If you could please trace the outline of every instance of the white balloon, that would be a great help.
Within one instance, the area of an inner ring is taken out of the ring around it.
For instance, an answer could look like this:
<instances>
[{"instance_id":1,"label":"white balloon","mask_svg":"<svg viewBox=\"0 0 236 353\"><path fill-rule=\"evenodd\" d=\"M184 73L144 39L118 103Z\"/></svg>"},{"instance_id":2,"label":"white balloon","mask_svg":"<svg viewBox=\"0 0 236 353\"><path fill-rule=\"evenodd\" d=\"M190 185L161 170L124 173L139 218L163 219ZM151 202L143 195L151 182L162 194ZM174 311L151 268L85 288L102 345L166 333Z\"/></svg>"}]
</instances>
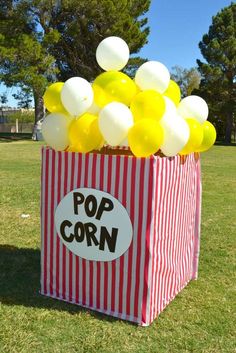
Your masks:
<instances>
[{"instance_id":1,"label":"white balloon","mask_svg":"<svg viewBox=\"0 0 236 353\"><path fill-rule=\"evenodd\" d=\"M94 115L98 115L99 111L100 113L101 108L99 106L98 107L94 101L93 101L92 105L90 107L87 111L87 113L89 113Z\"/></svg>"},{"instance_id":2,"label":"white balloon","mask_svg":"<svg viewBox=\"0 0 236 353\"><path fill-rule=\"evenodd\" d=\"M163 97L165 101L165 112L161 119L163 119L167 116L175 116L177 114L177 110L176 106L173 101L169 98L165 96L163 96Z\"/></svg>"},{"instance_id":3,"label":"white balloon","mask_svg":"<svg viewBox=\"0 0 236 353\"><path fill-rule=\"evenodd\" d=\"M161 119L160 123L164 130L164 141L160 148L163 153L167 156L170 157L174 156L181 151L186 144L189 138L190 133L188 124L187 123L184 119L176 114L165 114L165 116Z\"/></svg>"},{"instance_id":4,"label":"white balloon","mask_svg":"<svg viewBox=\"0 0 236 353\"><path fill-rule=\"evenodd\" d=\"M99 127L104 139L109 145L114 146L118 146L127 136L128 132L130 128L134 123L132 114L129 108L125 105L117 102L113 102L108 104L100 111L99 116Z\"/></svg>"},{"instance_id":5,"label":"white balloon","mask_svg":"<svg viewBox=\"0 0 236 353\"><path fill-rule=\"evenodd\" d=\"M61 100L63 105L68 112L73 116L79 116L86 112L92 104L93 100L93 91L91 86L89 82L83 78L79 77L72 77L65 82L62 89L61 94Z\"/></svg>"},{"instance_id":6,"label":"white balloon","mask_svg":"<svg viewBox=\"0 0 236 353\"><path fill-rule=\"evenodd\" d=\"M139 88L142 90L154 89L160 93L164 93L168 87L170 80L170 74L166 66L159 62L155 61L150 61L141 65L137 71L135 77L135 81Z\"/></svg>"},{"instance_id":7,"label":"white balloon","mask_svg":"<svg viewBox=\"0 0 236 353\"><path fill-rule=\"evenodd\" d=\"M110 71L113 70L117 71L122 70L127 63L129 59L129 48L126 42L122 39L118 37L113 36L109 37L108 37L101 41L97 48L96 53L96 58L98 63L100 67L106 71Z\"/></svg>"},{"instance_id":8,"label":"white balloon","mask_svg":"<svg viewBox=\"0 0 236 353\"><path fill-rule=\"evenodd\" d=\"M127 136L119 145L119 146L124 147L129 147L129 144Z\"/></svg>"},{"instance_id":9,"label":"white balloon","mask_svg":"<svg viewBox=\"0 0 236 353\"><path fill-rule=\"evenodd\" d=\"M205 122L207 120L208 114L209 113L208 106L204 99L200 97L195 95L190 95L192 96L188 96L181 100L181 101L178 106L178 114L179 114L184 118L192 118L198 120L201 124Z\"/></svg>"},{"instance_id":10,"label":"white balloon","mask_svg":"<svg viewBox=\"0 0 236 353\"><path fill-rule=\"evenodd\" d=\"M72 118L60 113L52 113L48 115L47 115L42 124L42 134L45 141L49 146L58 151L63 151L69 145L69 141L68 132L70 124L72 120Z\"/></svg>"}]
</instances>

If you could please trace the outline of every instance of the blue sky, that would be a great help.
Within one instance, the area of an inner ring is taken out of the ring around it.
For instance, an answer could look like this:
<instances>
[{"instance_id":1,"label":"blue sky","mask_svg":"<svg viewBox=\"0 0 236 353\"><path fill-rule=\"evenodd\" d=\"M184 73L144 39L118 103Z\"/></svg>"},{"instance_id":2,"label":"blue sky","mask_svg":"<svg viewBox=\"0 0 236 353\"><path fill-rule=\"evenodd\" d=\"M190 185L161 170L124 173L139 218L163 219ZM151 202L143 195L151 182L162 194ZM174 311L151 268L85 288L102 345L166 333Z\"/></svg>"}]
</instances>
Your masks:
<instances>
[{"instance_id":1,"label":"blue sky","mask_svg":"<svg viewBox=\"0 0 236 353\"><path fill-rule=\"evenodd\" d=\"M223 7L230 5L231 0L152 0L150 9L147 15L149 20L150 34L148 39L148 43L138 54L150 60L156 60L161 62L167 66L169 70L176 65L188 68L196 66L196 59L202 59L198 44L204 34L207 33L212 20L212 16L216 15ZM17 103L11 95L17 89L8 89L8 105L16 107ZM0 94L6 90L2 83L0 86Z\"/></svg>"},{"instance_id":2,"label":"blue sky","mask_svg":"<svg viewBox=\"0 0 236 353\"><path fill-rule=\"evenodd\" d=\"M208 32L209 27L212 22L212 16L216 15L221 9L231 4L231 0L152 0L151 6L148 14L150 30L150 34L148 38L148 44L140 50L140 55L151 60L156 60L161 62L167 66L169 70L176 65L188 68L196 66L196 59L202 59L198 44L204 34Z\"/></svg>"}]
</instances>

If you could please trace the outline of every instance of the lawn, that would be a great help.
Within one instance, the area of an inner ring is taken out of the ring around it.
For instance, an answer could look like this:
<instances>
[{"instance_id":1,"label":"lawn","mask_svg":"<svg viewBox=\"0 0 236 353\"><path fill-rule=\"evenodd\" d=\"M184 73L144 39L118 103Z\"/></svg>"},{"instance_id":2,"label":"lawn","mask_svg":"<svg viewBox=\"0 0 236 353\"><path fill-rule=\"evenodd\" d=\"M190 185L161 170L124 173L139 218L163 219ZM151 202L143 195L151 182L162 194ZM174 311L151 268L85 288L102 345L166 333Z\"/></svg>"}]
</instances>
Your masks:
<instances>
[{"instance_id":1,"label":"lawn","mask_svg":"<svg viewBox=\"0 0 236 353\"><path fill-rule=\"evenodd\" d=\"M40 199L40 156L41 144L35 141L0 142L0 205L1 209L0 228L0 353L29 352L57 353L62 352L97 353L141 353L156 352L160 353L205 352L211 353L228 352L236 352L235 337L236 322L235 317L235 263L236 205L236 146L228 147L216 146L202 156L203 203L202 207L201 246L199 279L189 284L149 327L145 328L89 311L76 306L48 298L39 295L40 260L40 219L39 215ZM23 213L30 216L22 219Z\"/></svg>"}]
</instances>

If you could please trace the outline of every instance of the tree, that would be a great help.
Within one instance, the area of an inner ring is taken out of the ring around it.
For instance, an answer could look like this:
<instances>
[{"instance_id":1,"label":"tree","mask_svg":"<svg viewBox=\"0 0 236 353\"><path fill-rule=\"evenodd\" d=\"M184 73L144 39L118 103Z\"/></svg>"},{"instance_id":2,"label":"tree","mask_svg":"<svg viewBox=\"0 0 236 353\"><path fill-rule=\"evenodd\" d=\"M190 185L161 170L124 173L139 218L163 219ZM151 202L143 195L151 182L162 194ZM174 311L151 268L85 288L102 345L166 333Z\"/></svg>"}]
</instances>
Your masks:
<instances>
[{"instance_id":1,"label":"tree","mask_svg":"<svg viewBox=\"0 0 236 353\"><path fill-rule=\"evenodd\" d=\"M15 1L3 0L3 5L0 12L3 28L0 33L0 76L7 85L19 84L32 89L36 107L40 106L42 112L42 95L48 83L58 80L64 81L73 76L81 76L92 81L101 70L96 62L95 54L97 46L101 40L110 35L116 35L121 37L128 43L131 53L137 53L146 42L149 31L145 15L150 5L150 0L79 0L52 1L48 0L23 0ZM143 61L137 58L134 65L140 65ZM36 108L36 121L41 117ZM37 103L41 100L41 106Z\"/></svg>"},{"instance_id":2,"label":"tree","mask_svg":"<svg viewBox=\"0 0 236 353\"><path fill-rule=\"evenodd\" d=\"M3 119L3 109L4 105L8 102L7 93L5 92L1 94L0 97L1 109L0 107L1 111L1 115Z\"/></svg>"},{"instance_id":3,"label":"tree","mask_svg":"<svg viewBox=\"0 0 236 353\"><path fill-rule=\"evenodd\" d=\"M172 69L171 78L179 85L181 90L182 98L191 95L194 89L198 89L199 87L200 82L201 78L199 73L197 69L195 68L186 69L179 66L174 66Z\"/></svg>"},{"instance_id":4,"label":"tree","mask_svg":"<svg viewBox=\"0 0 236 353\"><path fill-rule=\"evenodd\" d=\"M32 101L32 97L31 90L25 87L21 88L23 89L17 91L17 92L11 95L14 97L17 101L18 99L18 104L17 104L19 108L29 109L31 106Z\"/></svg>"},{"instance_id":5,"label":"tree","mask_svg":"<svg viewBox=\"0 0 236 353\"><path fill-rule=\"evenodd\" d=\"M0 79L9 87L14 86L22 86L31 91L34 97L35 107L35 121L43 117L43 106L42 95L52 76L56 74L57 70L55 66L55 60L53 56L48 53L48 42L54 41L57 33L44 34L38 30L35 21L29 17L24 7L25 5L24 1L16 1L3 0L0 10L0 20L1 24L0 39Z\"/></svg>"},{"instance_id":6,"label":"tree","mask_svg":"<svg viewBox=\"0 0 236 353\"><path fill-rule=\"evenodd\" d=\"M99 42L106 37L113 35L119 36L125 40L129 46L131 53L137 53L140 49L147 41L147 37L149 33L149 29L146 25L148 20L144 16L150 5L150 0L90 0L89 2L86 0L70 0L64 2L48 11L48 3L45 9L41 8L41 12L37 19L46 33L52 29L57 30L60 35L60 40L50 48L50 52L56 59L56 63L59 70L58 78L64 81L70 77L76 75L81 76L89 80L93 80L101 71L96 61L95 53Z\"/></svg>"},{"instance_id":7,"label":"tree","mask_svg":"<svg viewBox=\"0 0 236 353\"><path fill-rule=\"evenodd\" d=\"M8 102L7 93L5 92L1 94L0 97L0 101L1 105L4 105Z\"/></svg>"},{"instance_id":8,"label":"tree","mask_svg":"<svg viewBox=\"0 0 236 353\"><path fill-rule=\"evenodd\" d=\"M210 108L210 119L216 122L216 126L220 126L224 128L224 139L226 143L230 143L235 116L236 106L236 4L233 4L223 9L212 19L212 23L207 34L204 35L199 45L202 54L206 62L204 62L197 60L199 70L201 74L202 78L198 93L207 100ZM218 135L221 133L218 130Z\"/></svg>"}]
</instances>

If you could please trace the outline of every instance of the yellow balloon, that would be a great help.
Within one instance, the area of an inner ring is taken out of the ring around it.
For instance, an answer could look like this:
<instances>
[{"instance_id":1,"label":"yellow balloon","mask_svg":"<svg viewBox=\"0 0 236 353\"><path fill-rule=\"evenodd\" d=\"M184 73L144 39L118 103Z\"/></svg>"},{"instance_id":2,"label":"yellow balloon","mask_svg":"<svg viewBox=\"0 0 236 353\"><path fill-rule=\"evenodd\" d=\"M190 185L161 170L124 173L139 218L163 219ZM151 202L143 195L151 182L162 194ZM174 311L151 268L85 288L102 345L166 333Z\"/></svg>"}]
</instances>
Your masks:
<instances>
[{"instance_id":1,"label":"yellow balloon","mask_svg":"<svg viewBox=\"0 0 236 353\"><path fill-rule=\"evenodd\" d=\"M156 91L154 90L147 90L139 93L135 96L131 103L130 108L134 117L134 121L137 121L143 119L151 119L160 120L163 115L165 111L165 101L162 95Z\"/></svg>"},{"instance_id":2,"label":"yellow balloon","mask_svg":"<svg viewBox=\"0 0 236 353\"><path fill-rule=\"evenodd\" d=\"M172 80L170 80L169 85L167 89L163 94L169 98L174 102L176 106L178 105L181 99L181 93L180 88L176 82Z\"/></svg>"},{"instance_id":3,"label":"yellow balloon","mask_svg":"<svg viewBox=\"0 0 236 353\"><path fill-rule=\"evenodd\" d=\"M69 131L69 139L70 143L69 150L76 152L82 152L84 153L89 152L95 149L100 149L103 144L103 138L100 132L98 122L98 117L94 115L89 113L85 113L79 118L73 120L70 126Z\"/></svg>"},{"instance_id":4,"label":"yellow balloon","mask_svg":"<svg viewBox=\"0 0 236 353\"><path fill-rule=\"evenodd\" d=\"M164 131L159 122L158 122L153 119L141 119L134 124L131 128L128 133L128 142L131 150L133 154L137 157L148 157L157 152L162 144L164 140Z\"/></svg>"},{"instance_id":5,"label":"yellow balloon","mask_svg":"<svg viewBox=\"0 0 236 353\"><path fill-rule=\"evenodd\" d=\"M46 90L43 96L44 104L48 111L50 112L54 112L59 113L68 114L68 113L62 104L61 99L61 91L64 84L63 82L58 82L51 84Z\"/></svg>"},{"instance_id":6,"label":"yellow balloon","mask_svg":"<svg viewBox=\"0 0 236 353\"><path fill-rule=\"evenodd\" d=\"M181 155L186 155L195 151L201 144L203 140L203 129L202 125L195 119L190 118L186 119L185 119L189 127L190 132L189 139L187 143L184 147L179 153Z\"/></svg>"},{"instance_id":7,"label":"yellow balloon","mask_svg":"<svg viewBox=\"0 0 236 353\"><path fill-rule=\"evenodd\" d=\"M206 151L211 147L214 145L216 138L216 130L213 124L212 125L209 121L205 121L202 125L203 131L203 140L201 144L195 151L198 152L202 152Z\"/></svg>"},{"instance_id":8,"label":"yellow balloon","mask_svg":"<svg viewBox=\"0 0 236 353\"><path fill-rule=\"evenodd\" d=\"M137 88L135 83L130 77L125 74L121 72L115 71L109 71L101 74L96 78L92 86L94 93L94 100L97 105L102 108L107 104L113 102L113 101L120 102L128 106L129 106L133 98L137 93Z\"/></svg>"}]
</instances>

